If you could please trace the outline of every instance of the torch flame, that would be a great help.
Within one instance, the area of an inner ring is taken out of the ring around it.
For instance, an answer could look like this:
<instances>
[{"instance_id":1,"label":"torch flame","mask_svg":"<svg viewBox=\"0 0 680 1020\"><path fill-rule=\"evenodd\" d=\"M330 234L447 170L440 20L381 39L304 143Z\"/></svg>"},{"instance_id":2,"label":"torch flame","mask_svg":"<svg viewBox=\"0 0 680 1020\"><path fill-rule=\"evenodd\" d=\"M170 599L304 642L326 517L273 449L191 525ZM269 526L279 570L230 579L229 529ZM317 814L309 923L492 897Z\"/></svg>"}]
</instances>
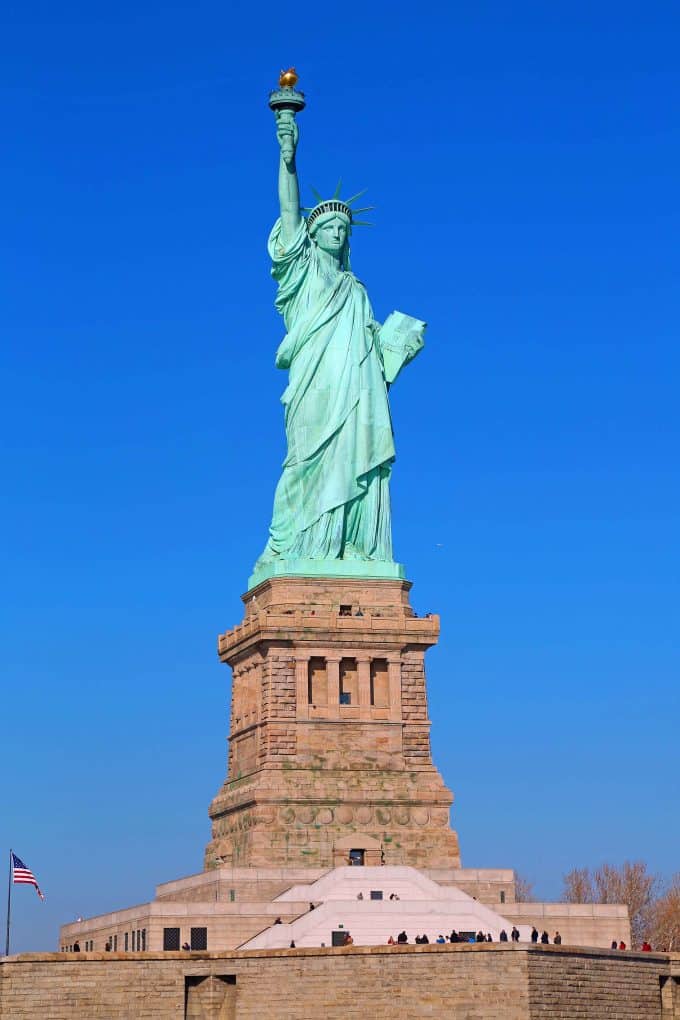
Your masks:
<instances>
[{"instance_id":1,"label":"torch flame","mask_svg":"<svg viewBox=\"0 0 680 1020\"><path fill-rule=\"evenodd\" d=\"M279 85L282 87L294 87L298 81L299 77L294 67L292 67L287 70L281 70L279 80Z\"/></svg>"}]
</instances>

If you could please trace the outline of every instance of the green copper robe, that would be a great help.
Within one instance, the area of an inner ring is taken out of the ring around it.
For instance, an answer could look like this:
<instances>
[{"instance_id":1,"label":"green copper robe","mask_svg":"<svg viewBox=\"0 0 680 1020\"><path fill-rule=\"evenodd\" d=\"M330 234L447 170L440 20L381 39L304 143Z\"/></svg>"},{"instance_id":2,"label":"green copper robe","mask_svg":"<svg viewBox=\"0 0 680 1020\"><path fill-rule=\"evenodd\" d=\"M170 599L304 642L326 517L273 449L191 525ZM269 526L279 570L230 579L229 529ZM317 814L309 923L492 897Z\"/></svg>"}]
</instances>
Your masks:
<instances>
[{"instance_id":1,"label":"green copper robe","mask_svg":"<svg viewBox=\"0 0 680 1020\"><path fill-rule=\"evenodd\" d=\"M276 354L276 366L289 371L289 382L283 394L288 451L276 490L269 542L255 569L259 572L274 560L361 560L392 561L391 520L388 482L395 451L378 331L365 288L351 272L335 268L322 258L303 219L293 240L284 250L279 219L270 234L268 249L273 263L272 274L278 283L276 303L288 331Z\"/></svg>"}]
</instances>

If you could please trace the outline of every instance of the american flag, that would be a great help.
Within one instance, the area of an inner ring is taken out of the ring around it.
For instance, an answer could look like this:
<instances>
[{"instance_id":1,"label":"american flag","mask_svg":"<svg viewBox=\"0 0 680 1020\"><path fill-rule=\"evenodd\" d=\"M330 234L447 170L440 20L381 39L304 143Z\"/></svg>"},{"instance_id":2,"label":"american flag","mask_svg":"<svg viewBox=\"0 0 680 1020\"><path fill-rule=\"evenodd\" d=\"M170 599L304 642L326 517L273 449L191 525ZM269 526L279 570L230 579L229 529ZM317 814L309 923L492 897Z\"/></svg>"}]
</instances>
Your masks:
<instances>
[{"instance_id":1,"label":"american flag","mask_svg":"<svg viewBox=\"0 0 680 1020\"><path fill-rule=\"evenodd\" d=\"M14 884L30 884L34 886L41 900L44 900L45 898L32 871L25 865L17 855L11 852L12 862L12 866L13 880Z\"/></svg>"}]
</instances>

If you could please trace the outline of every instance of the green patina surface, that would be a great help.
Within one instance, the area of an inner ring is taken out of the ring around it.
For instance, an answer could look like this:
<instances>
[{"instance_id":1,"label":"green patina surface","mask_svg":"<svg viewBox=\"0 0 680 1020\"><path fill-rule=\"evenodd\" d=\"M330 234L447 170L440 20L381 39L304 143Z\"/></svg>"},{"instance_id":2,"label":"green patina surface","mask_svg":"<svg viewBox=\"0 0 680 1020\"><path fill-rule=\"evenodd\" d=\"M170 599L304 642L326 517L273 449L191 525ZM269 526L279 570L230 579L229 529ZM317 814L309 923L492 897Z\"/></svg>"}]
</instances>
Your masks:
<instances>
[{"instance_id":1,"label":"green patina surface","mask_svg":"<svg viewBox=\"0 0 680 1020\"><path fill-rule=\"evenodd\" d=\"M382 325L375 320L367 291L350 270L350 238L355 210L336 193L331 199L319 201L306 220L301 213L296 160L298 129L291 104L274 104L280 149L279 182L280 215L270 235L268 249L278 290L275 305L283 317L287 332L277 351L276 364L290 374L282 397L288 450L276 491L268 541L249 580L249 589L272 576L318 576L404 579L404 567L393 560L389 482L395 451L387 389L422 348L425 322L394 311Z\"/></svg>"},{"instance_id":2,"label":"green patina surface","mask_svg":"<svg viewBox=\"0 0 680 1020\"><path fill-rule=\"evenodd\" d=\"M316 577L391 579L406 579L405 566L399 563L384 561L356 561L339 558L329 559L277 559L264 561L260 560L249 578L248 587L252 589L270 577L295 576Z\"/></svg>"}]
</instances>

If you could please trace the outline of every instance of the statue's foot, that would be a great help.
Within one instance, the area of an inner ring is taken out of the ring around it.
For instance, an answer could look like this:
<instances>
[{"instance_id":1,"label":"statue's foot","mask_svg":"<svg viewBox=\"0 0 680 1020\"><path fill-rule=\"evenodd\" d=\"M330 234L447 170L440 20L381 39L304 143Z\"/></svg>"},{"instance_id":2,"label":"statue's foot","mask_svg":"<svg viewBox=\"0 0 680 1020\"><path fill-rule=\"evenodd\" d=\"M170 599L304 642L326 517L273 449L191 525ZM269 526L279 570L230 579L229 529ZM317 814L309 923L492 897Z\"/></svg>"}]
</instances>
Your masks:
<instances>
[{"instance_id":1,"label":"statue's foot","mask_svg":"<svg viewBox=\"0 0 680 1020\"><path fill-rule=\"evenodd\" d=\"M342 558L343 560L362 561L370 561L370 558L355 546L351 543L347 543L344 548Z\"/></svg>"}]
</instances>

